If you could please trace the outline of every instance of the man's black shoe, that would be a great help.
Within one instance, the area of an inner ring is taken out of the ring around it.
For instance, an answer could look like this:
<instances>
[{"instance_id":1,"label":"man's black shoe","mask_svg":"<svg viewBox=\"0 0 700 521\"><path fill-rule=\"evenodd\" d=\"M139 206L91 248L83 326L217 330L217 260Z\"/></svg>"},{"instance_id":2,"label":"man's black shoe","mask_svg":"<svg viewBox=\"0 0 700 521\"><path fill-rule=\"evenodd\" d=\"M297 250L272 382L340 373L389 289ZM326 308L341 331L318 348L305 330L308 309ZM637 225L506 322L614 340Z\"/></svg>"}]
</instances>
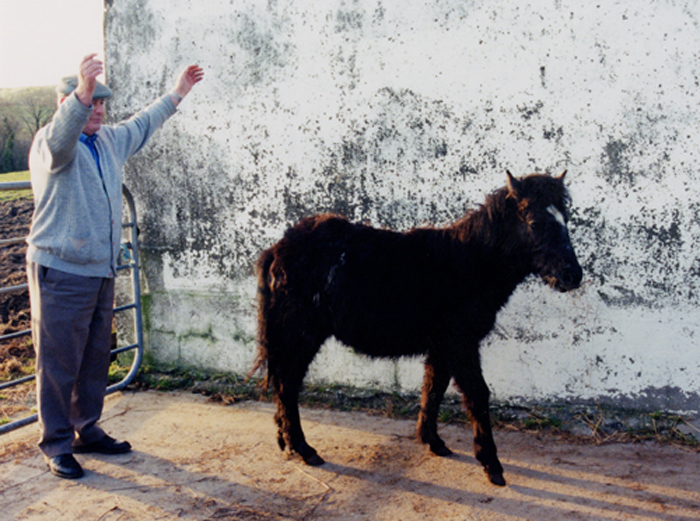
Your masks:
<instances>
[{"instance_id":1,"label":"man's black shoe","mask_svg":"<svg viewBox=\"0 0 700 521\"><path fill-rule=\"evenodd\" d=\"M84 474L83 470L80 465L75 459L72 454L65 454L50 458L46 456L44 458L51 472L56 476L67 479L76 479L82 477Z\"/></svg>"},{"instance_id":2,"label":"man's black shoe","mask_svg":"<svg viewBox=\"0 0 700 521\"><path fill-rule=\"evenodd\" d=\"M131 450L131 446L128 441L119 442L107 435L105 435L102 439L88 444L79 444L73 446L73 453L83 454L86 453L97 453L110 455L127 453Z\"/></svg>"}]
</instances>

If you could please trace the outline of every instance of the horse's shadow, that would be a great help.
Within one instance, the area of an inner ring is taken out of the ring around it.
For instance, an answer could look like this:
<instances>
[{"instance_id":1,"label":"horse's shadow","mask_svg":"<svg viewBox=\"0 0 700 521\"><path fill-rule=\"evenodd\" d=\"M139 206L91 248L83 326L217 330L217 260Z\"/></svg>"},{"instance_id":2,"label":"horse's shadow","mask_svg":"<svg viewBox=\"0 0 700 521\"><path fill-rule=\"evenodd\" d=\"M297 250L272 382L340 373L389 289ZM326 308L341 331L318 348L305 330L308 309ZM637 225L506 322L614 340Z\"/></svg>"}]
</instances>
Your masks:
<instances>
[{"instance_id":1,"label":"horse's shadow","mask_svg":"<svg viewBox=\"0 0 700 521\"><path fill-rule=\"evenodd\" d=\"M659 514L641 499L636 505L629 488L619 485L605 484L605 500L601 499L601 482L533 469L513 463L506 463L504 467L510 482L507 488L493 487L479 492L411 478L404 476L397 477L393 466L391 472L383 472L381 465L371 469L362 469L328 461L321 467L324 471L337 475L366 481L369 488L389 482L392 488L444 502L460 503L486 509L493 514L518 516L522 515L524 505L528 505L528 515L534 515L543 519L558 518L580 507L597 511L602 518L616 518L621 514L654 518ZM470 454L454 453L445 458L465 466L464 471L470 473L474 479L485 479L479 463ZM692 519L681 515L674 517L681 520ZM529 484L520 484L525 479ZM534 480L538 485L530 484ZM483 489L480 483L477 488ZM572 493L572 488L578 492Z\"/></svg>"}]
</instances>

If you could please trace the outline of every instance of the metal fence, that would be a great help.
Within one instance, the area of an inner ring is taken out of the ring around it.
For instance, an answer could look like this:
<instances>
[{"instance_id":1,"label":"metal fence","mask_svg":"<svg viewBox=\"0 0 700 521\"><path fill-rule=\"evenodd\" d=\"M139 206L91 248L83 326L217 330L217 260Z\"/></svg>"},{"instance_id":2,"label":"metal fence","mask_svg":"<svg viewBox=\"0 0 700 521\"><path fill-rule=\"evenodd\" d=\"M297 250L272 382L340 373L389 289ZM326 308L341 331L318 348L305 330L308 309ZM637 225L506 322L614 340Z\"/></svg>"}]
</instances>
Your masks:
<instances>
[{"instance_id":1,"label":"metal fence","mask_svg":"<svg viewBox=\"0 0 700 521\"><path fill-rule=\"evenodd\" d=\"M140 287L140 269L138 251L138 230L136 213L133 198L127 188L123 185L122 190L125 205L127 210L122 225L123 232L121 248L121 261L117 267L117 272L121 276L122 271L131 278L131 292L129 302L114 308L115 313L133 312L133 343L112 350L113 356L129 351L134 351L134 356L127 375L119 382L108 387L106 393L111 393L125 388L134 378L141 364L143 356L143 342L141 296ZM37 414L33 414L0 426L0 435L37 421ZM0 183L0 191L31 189L30 181L18 182ZM35 379L34 374L0 383L0 390L31 381ZM0 335L0 342L23 336L31 336L31 329ZM0 294L14 292L19 292L28 288L27 284L18 285L0 288ZM24 242L25 237L0 240L0 248L7 247Z\"/></svg>"}]
</instances>

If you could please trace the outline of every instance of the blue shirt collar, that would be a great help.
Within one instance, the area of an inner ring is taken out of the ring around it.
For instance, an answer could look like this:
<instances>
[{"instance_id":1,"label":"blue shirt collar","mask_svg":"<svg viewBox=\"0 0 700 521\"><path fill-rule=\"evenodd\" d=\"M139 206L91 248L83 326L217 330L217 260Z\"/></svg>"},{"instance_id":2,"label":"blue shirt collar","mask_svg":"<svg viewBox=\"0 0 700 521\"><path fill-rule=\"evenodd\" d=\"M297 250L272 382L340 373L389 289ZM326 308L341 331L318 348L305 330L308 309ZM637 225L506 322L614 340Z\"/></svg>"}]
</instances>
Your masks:
<instances>
[{"instance_id":1,"label":"blue shirt collar","mask_svg":"<svg viewBox=\"0 0 700 521\"><path fill-rule=\"evenodd\" d=\"M88 136L82 132L79 139L79 140L87 146L91 152L92 155L99 170L100 170L99 155L97 151L95 143L98 137L97 133L92 134L94 135ZM100 173L101 176L101 170Z\"/></svg>"},{"instance_id":2,"label":"blue shirt collar","mask_svg":"<svg viewBox=\"0 0 700 521\"><path fill-rule=\"evenodd\" d=\"M89 136L83 133L81 133L80 137L80 141L89 146L90 147L94 147L94 144L99 134L95 133L93 135Z\"/></svg>"}]
</instances>

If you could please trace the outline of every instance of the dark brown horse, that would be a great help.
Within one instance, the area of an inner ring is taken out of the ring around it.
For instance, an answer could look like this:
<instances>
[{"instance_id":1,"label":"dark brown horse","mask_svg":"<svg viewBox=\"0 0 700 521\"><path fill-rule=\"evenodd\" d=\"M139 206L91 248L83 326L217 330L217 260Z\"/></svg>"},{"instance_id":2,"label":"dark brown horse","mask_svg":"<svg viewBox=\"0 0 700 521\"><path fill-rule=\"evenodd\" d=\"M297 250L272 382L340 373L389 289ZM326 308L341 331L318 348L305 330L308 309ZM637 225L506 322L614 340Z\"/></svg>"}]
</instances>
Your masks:
<instances>
[{"instance_id":1,"label":"dark brown horse","mask_svg":"<svg viewBox=\"0 0 700 521\"><path fill-rule=\"evenodd\" d=\"M446 228L420 228L402 233L352 223L336 215L320 215L307 218L285 232L284 238L262 253L257 264L259 287L259 352L254 370L267 368L265 385L272 384L277 406L278 444L299 454L307 464L318 465L325 462L305 440L300 421L297 398L308 367L326 339L332 336L359 352L375 357L427 355L417 435L437 456L452 454L437 433L438 409L451 378L455 380L473 422L475 454L493 484L506 485L492 435L489 413L489 390L482 375L478 343L492 330L497 314L520 282L533 273L561 292L578 288L583 274L572 247L567 228L569 199L562 175L558 177L536 174L517 179L508 172L508 185L489 195L484 204Z\"/></svg>"}]
</instances>

